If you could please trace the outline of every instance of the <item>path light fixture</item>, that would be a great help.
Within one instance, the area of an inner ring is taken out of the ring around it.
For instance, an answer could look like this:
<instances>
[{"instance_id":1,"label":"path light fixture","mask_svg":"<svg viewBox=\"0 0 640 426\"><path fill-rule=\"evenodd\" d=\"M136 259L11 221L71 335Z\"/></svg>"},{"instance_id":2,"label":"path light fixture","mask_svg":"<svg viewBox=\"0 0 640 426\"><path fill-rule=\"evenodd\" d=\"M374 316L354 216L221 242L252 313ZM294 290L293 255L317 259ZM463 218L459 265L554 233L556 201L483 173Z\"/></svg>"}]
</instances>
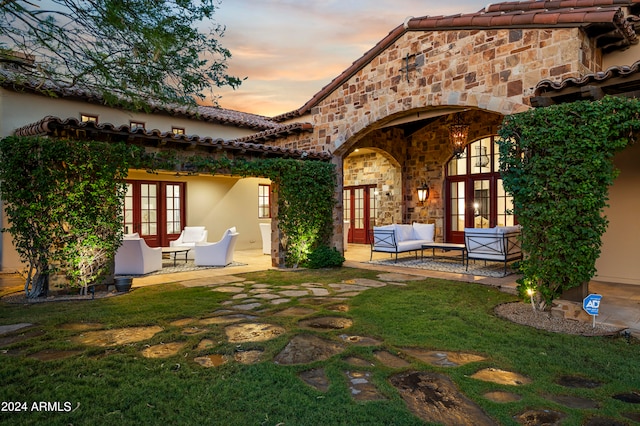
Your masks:
<instances>
[{"instance_id":1,"label":"path light fixture","mask_svg":"<svg viewBox=\"0 0 640 426\"><path fill-rule=\"evenodd\" d=\"M452 146L455 157L459 158L463 155L467 141L470 126L468 124L464 123L459 112L454 115L453 123L449 127L449 141Z\"/></svg>"},{"instance_id":2,"label":"path light fixture","mask_svg":"<svg viewBox=\"0 0 640 426\"><path fill-rule=\"evenodd\" d=\"M425 202L429 197L430 190L426 182L423 181L417 188L417 190L418 200L421 205L425 203Z\"/></svg>"}]
</instances>

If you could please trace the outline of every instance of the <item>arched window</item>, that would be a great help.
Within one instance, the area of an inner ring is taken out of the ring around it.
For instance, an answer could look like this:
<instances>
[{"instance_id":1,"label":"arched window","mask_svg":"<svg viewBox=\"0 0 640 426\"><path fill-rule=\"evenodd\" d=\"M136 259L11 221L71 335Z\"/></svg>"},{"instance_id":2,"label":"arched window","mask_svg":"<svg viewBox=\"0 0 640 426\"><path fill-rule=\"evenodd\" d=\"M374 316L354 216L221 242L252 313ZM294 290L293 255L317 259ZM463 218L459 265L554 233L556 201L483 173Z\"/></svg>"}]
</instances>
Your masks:
<instances>
[{"instance_id":1,"label":"arched window","mask_svg":"<svg viewBox=\"0 0 640 426\"><path fill-rule=\"evenodd\" d=\"M446 168L445 191L445 223L446 241L463 243L464 239L464 228L486 228L498 226L510 226L516 223L515 217L507 212L513 208L513 198L505 192L499 172L499 153L495 135L474 141L468 144L461 156L452 158L447 164Z\"/></svg>"}]
</instances>

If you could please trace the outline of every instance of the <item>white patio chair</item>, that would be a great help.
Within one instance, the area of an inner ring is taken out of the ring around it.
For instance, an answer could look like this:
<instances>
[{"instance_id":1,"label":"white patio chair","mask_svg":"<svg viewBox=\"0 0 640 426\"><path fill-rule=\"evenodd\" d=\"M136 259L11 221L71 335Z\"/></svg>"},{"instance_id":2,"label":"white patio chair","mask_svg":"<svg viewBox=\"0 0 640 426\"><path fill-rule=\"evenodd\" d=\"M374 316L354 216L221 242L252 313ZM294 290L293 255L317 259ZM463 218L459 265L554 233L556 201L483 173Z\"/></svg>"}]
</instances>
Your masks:
<instances>
[{"instance_id":1,"label":"white patio chair","mask_svg":"<svg viewBox=\"0 0 640 426\"><path fill-rule=\"evenodd\" d=\"M227 266L233 262L233 253L238 234L235 227L226 230L220 241L213 243L198 243L195 247L195 260L194 262L196 266Z\"/></svg>"},{"instance_id":2,"label":"white patio chair","mask_svg":"<svg viewBox=\"0 0 640 426\"><path fill-rule=\"evenodd\" d=\"M178 246L189 247L194 248L197 243L207 242L208 232L204 226L188 226L183 229L180 235L176 240L170 242L170 247L174 247ZM194 251L192 248L187 254L187 259L194 259Z\"/></svg>"},{"instance_id":3,"label":"white patio chair","mask_svg":"<svg viewBox=\"0 0 640 426\"><path fill-rule=\"evenodd\" d=\"M149 247L146 243L144 239L129 236L123 240L122 244L118 249L115 256L115 267L114 271L115 275L142 275L162 269L162 252L160 247L156 248Z\"/></svg>"}]
</instances>

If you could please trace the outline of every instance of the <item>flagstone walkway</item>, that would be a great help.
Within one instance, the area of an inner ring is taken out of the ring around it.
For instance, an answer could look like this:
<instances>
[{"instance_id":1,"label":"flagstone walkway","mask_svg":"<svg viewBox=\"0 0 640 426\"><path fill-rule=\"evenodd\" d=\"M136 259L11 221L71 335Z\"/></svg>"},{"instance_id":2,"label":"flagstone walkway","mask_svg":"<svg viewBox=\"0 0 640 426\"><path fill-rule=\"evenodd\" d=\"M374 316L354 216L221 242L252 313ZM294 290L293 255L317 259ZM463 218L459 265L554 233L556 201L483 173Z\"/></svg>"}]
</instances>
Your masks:
<instances>
[{"instance_id":1,"label":"flagstone walkway","mask_svg":"<svg viewBox=\"0 0 640 426\"><path fill-rule=\"evenodd\" d=\"M447 375L430 371L406 370L414 359L437 367L452 368L489 359L483 354L450 352L415 348L394 348L375 338L350 334L349 302L351 298L369 289L387 286L405 286L408 281L425 279L422 274L413 274L387 267L380 271L376 279L354 279L336 283L324 284L310 282L297 285L275 286L248 280L228 272L248 272L245 266L221 271L210 270L185 273L181 278L175 275L135 278L134 287L156 284L159 277L190 287L209 287L211 291L227 293L231 296L222 307L200 318L182 318L171 323L183 336L205 335L214 328L222 328L227 341L237 345L233 354L215 353L217 343L206 337L202 338L190 356L192 361L203 368L214 368L230 362L245 364L272 362L281 365L314 365L299 373L299 379L319 392L326 392L331 384L321 362L341 354L351 345L378 347L374 352L375 361L351 356L343 360L352 367L343 371L352 398L356 401L384 400L388 398L373 379L370 368L378 365L399 370L388 379L415 415L428 422L462 425L495 425L474 402L461 393ZM159 326L104 329L101 324L65 324L63 328L78 332L71 340L81 345L110 348L147 340L165 330ZM483 397L499 403L520 400L517 388L534 380L518 373L494 368L482 368L474 373L471 378L511 387L510 390L487 392ZM297 318L296 331L282 351L267 360L258 343L274 339L292 331L271 322L270 317L284 316ZM168 358L178 355L185 347L185 341L170 341L142 348L141 355L148 358ZM515 418L520 424L555 423L561 421L563 413L541 409L525 410ZM0 346L12 343L20 336L11 336L20 330L24 339L30 338L29 324L0 326ZM28 356L43 361L78 356L82 351L54 351L46 350ZM595 401L550 397L553 401L566 407L593 406ZM336 314L317 316L319 311L332 311ZM567 383L578 383L582 379L568 377ZM469 280L485 280L470 275ZM292 301L306 306L291 306ZM499 286L509 282L505 280L494 285ZM289 307L277 310L284 303ZM250 349L244 349L244 344L249 344Z\"/></svg>"}]
</instances>

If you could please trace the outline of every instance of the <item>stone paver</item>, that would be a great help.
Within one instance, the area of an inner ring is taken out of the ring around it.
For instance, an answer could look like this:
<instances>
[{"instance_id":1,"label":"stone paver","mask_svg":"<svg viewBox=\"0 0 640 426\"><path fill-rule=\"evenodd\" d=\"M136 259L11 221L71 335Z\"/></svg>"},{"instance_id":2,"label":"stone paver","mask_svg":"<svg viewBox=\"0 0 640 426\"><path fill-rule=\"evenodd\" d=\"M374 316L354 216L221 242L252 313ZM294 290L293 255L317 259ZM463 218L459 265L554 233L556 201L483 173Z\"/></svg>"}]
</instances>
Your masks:
<instances>
[{"instance_id":1,"label":"stone paver","mask_svg":"<svg viewBox=\"0 0 640 426\"><path fill-rule=\"evenodd\" d=\"M171 327L180 327L182 334L188 337L215 330L217 326L225 326L226 340L231 343L259 342L272 339L292 331L278 325L257 322L262 316L287 317L300 317L296 327L330 332L350 326L351 319L345 317L349 309L348 299L364 291L389 285L405 285L409 281L425 278L408 274L383 273L377 279L359 278L331 284L305 283L298 285L276 286L254 282L231 276L197 279L182 282L185 287L208 286L213 291L228 293L227 308L215 311L204 318L181 318L170 322ZM242 350L242 345L237 345L234 355L205 354L224 342L205 337L199 341L190 359L204 368L216 367L231 362L246 364L271 361L277 364L314 364L339 355L350 346L385 346L385 342L367 336L338 335L329 332L327 338L306 334L295 335L281 352L270 360L261 349ZM460 394L444 375L431 372L418 371L401 373L389 378L411 410L424 420L454 424L486 424L482 416L464 395ZM372 355L347 356L343 361L353 368L365 371L344 371L352 397L357 401L386 399L373 383L370 369L382 365L389 368L405 369L411 365L409 361L412 357L438 367L454 367L488 358L481 355L430 350L419 348L389 348L373 350ZM152 337L164 329L160 327L134 327L112 330L95 330L104 326L97 324L70 324L62 324L63 329L80 333L72 341L95 346L111 346L135 343ZM485 368L469 377L514 386L530 383L531 379L515 373L494 368ZM144 348L141 352L143 356L154 358L182 357L179 352L186 346L186 342L168 342ZM299 379L321 392L329 390L330 382L323 368L315 365L313 369L300 372ZM585 398L563 395L542 395L546 399L573 409L598 409L597 403ZM44 361L79 355L82 351L43 350L27 356ZM501 390L486 392L482 397L497 403L515 402L522 398L518 394ZM548 411L531 409L518 415L517 419L547 419ZM592 388L598 386L591 383L576 383L579 378L563 377L557 382L564 386ZM22 323L0 326L0 336L34 325ZM300 304L318 306L318 309L295 305L274 313L273 306L296 301ZM328 316L307 318L323 309L341 312L334 317ZM448 417L432 417L434 406L447 407L438 409L440 415L445 410ZM6 354L20 356L20 354L5 350ZM237 311L257 310L250 314Z\"/></svg>"},{"instance_id":2,"label":"stone paver","mask_svg":"<svg viewBox=\"0 0 640 426\"><path fill-rule=\"evenodd\" d=\"M262 303L258 302L254 302L252 303L248 303L244 304L234 305L234 309L236 309L246 311L253 310L257 308L262 306Z\"/></svg>"},{"instance_id":3,"label":"stone paver","mask_svg":"<svg viewBox=\"0 0 640 426\"><path fill-rule=\"evenodd\" d=\"M280 291L279 294L289 297L299 297L306 296L310 295L308 290L286 290L284 291Z\"/></svg>"},{"instance_id":4,"label":"stone paver","mask_svg":"<svg viewBox=\"0 0 640 426\"><path fill-rule=\"evenodd\" d=\"M175 355L185 346L185 342L170 342L165 344L166 343L151 346L146 348L142 351L142 355L147 358L167 358Z\"/></svg>"},{"instance_id":5,"label":"stone paver","mask_svg":"<svg viewBox=\"0 0 640 426\"><path fill-rule=\"evenodd\" d=\"M329 284L329 287L333 288L335 291L340 293L345 292L358 292L366 290L367 290L371 287L363 286L365 285L360 285L344 283L335 283L333 284Z\"/></svg>"},{"instance_id":6,"label":"stone paver","mask_svg":"<svg viewBox=\"0 0 640 426\"><path fill-rule=\"evenodd\" d=\"M345 373L349 382L349 387L352 397L357 401L364 401L385 400L385 397L371 381L372 372L347 371Z\"/></svg>"},{"instance_id":7,"label":"stone paver","mask_svg":"<svg viewBox=\"0 0 640 426\"><path fill-rule=\"evenodd\" d=\"M257 299L270 300L280 298L280 296L275 294L269 293L265 293L261 294L256 294L252 296Z\"/></svg>"},{"instance_id":8,"label":"stone paver","mask_svg":"<svg viewBox=\"0 0 640 426\"><path fill-rule=\"evenodd\" d=\"M530 384L532 380L517 373L494 368L487 368L477 372L470 376L475 379L506 385L517 385L515 386Z\"/></svg>"},{"instance_id":9,"label":"stone paver","mask_svg":"<svg viewBox=\"0 0 640 426\"><path fill-rule=\"evenodd\" d=\"M224 276L214 276L202 278L187 280L180 281L180 284L185 287L204 287L215 286L233 283L246 281L246 279L230 275Z\"/></svg>"},{"instance_id":10,"label":"stone paver","mask_svg":"<svg viewBox=\"0 0 640 426\"><path fill-rule=\"evenodd\" d=\"M212 291L230 293L240 293L244 291L244 287L234 286L220 286L222 287L217 287L212 289Z\"/></svg>"},{"instance_id":11,"label":"stone paver","mask_svg":"<svg viewBox=\"0 0 640 426\"><path fill-rule=\"evenodd\" d=\"M133 343L149 339L159 332L163 331L163 328L159 326L152 326L148 327L129 327L116 329L91 331L86 332L74 337L72 340L78 343L93 346L106 347Z\"/></svg>"},{"instance_id":12,"label":"stone paver","mask_svg":"<svg viewBox=\"0 0 640 426\"><path fill-rule=\"evenodd\" d=\"M323 288L319 288L311 287L309 289L314 296L326 296L330 294L330 293L327 289Z\"/></svg>"},{"instance_id":13,"label":"stone paver","mask_svg":"<svg viewBox=\"0 0 640 426\"><path fill-rule=\"evenodd\" d=\"M216 354L213 354L194 358L194 361L203 367L208 368L216 367L227 363L228 361L227 357L223 355Z\"/></svg>"},{"instance_id":14,"label":"stone paver","mask_svg":"<svg viewBox=\"0 0 640 426\"><path fill-rule=\"evenodd\" d=\"M386 286L387 284L384 282L377 280L361 278L357 278L352 280L346 281L347 284L353 284L363 286L370 288L377 288Z\"/></svg>"},{"instance_id":15,"label":"stone paver","mask_svg":"<svg viewBox=\"0 0 640 426\"><path fill-rule=\"evenodd\" d=\"M225 327L225 332L229 341L233 343L256 342L271 340L286 332L286 330L282 327L277 325L260 323L245 323L241 324L236 324Z\"/></svg>"},{"instance_id":16,"label":"stone paver","mask_svg":"<svg viewBox=\"0 0 640 426\"><path fill-rule=\"evenodd\" d=\"M33 326L33 324L29 323L18 323L16 324L4 325L0 326L0 335L6 334L25 328Z\"/></svg>"}]
</instances>

